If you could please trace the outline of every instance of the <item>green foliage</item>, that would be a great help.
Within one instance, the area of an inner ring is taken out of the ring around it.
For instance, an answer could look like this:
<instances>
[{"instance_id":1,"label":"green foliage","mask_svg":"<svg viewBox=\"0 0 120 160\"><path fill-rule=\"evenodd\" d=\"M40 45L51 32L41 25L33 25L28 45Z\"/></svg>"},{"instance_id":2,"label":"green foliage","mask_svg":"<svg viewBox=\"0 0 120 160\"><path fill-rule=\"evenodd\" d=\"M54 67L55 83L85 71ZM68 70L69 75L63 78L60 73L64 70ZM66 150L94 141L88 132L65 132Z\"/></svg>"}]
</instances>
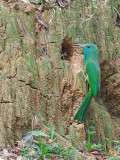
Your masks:
<instances>
[{"instance_id":1,"label":"green foliage","mask_svg":"<svg viewBox=\"0 0 120 160\"><path fill-rule=\"evenodd\" d=\"M111 160L115 159L113 160L117 159L115 160L120 159L120 156L119 155L115 155L118 153L120 152L120 140L118 141L111 140L107 138L105 138L105 143L103 145L99 144L95 145L97 144L94 144L93 147L99 149L101 151L105 151L108 156L109 157L111 157L107 159L109 160ZM112 154L111 152L110 154L110 149L112 149L113 153L115 152L116 153L116 154Z\"/></svg>"},{"instance_id":2,"label":"green foliage","mask_svg":"<svg viewBox=\"0 0 120 160\"><path fill-rule=\"evenodd\" d=\"M90 120L90 121L94 126L95 122L94 120Z\"/></svg>"},{"instance_id":3,"label":"green foliage","mask_svg":"<svg viewBox=\"0 0 120 160\"><path fill-rule=\"evenodd\" d=\"M86 130L86 131L88 135L88 143L86 147L88 150L89 151L91 151L94 144L91 143L91 136L95 134L96 133L93 126L88 127L90 128L90 130Z\"/></svg>"},{"instance_id":4,"label":"green foliage","mask_svg":"<svg viewBox=\"0 0 120 160\"><path fill-rule=\"evenodd\" d=\"M87 143L86 147L88 151L93 151L91 150L95 148L99 150L100 151L102 151L106 152L107 156L108 158L109 156L108 160L115 160L120 159L120 156L116 154L119 153L120 153L120 140L117 141L108 139L109 138L105 138L105 140L104 144L97 144L91 143L91 139L93 138L92 135L93 135L97 132L95 132L95 128L92 126L88 127L91 129L87 130L86 131L88 135L88 145ZM94 121L92 121L90 122L94 124ZM110 151L111 148L111 153ZM113 154L112 152L113 150Z\"/></svg>"},{"instance_id":5,"label":"green foliage","mask_svg":"<svg viewBox=\"0 0 120 160\"><path fill-rule=\"evenodd\" d=\"M28 144L28 146L21 149L22 153L23 151L23 156L24 156L26 160L35 158L38 159L45 160L49 160L50 157L64 158L69 159L75 160L79 159L76 157L80 157L80 156L76 150L71 146L67 148L63 148L62 146L57 143L55 143L54 133L54 129L55 128L51 127L50 132L50 136L49 136L45 133L41 131L33 131L29 132L30 134L34 136L38 136L39 138L38 144ZM50 142L46 142L45 139L45 137L49 137L52 138L48 140L50 140Z\"/></svg>"},{"instance_id":6,"label":"green foliage","mask_svg":"<svg viewBox=\"0 0 120 160\"><path fill-rule=\"evenodd\" d=\"M54 127L51 127L50 130L50 137L53 142L55 140L54 135Z\"/></svg>"},{"instance_id":7,"label":"green foliage","mask_svg":"<svg viewBox=\"0 0 120 160\"><path fill-rule=\"evenodd\" d=\"M104 151L105 149L106 151L106 147L109 148L114 149L112 150L116 150L118 148L120 151L120 140L117 141L108 139L109 138L105 138L105 142L102 147Z\"/></svg>"},{"instance_id":8,"label":"green foliage","mask_svg":"<svg viewBox=\"0 0 120 160\"><path fill-rule=\"evenodd\" d=\"M34 136L39 136L50 137L48 135L41 131L30 131L29 133Z\"/></svg>"},{"instance_id":9,"label":"green foliage","mask_svg":"<svg viewBox=\"0 0 120 160\"><path fill-rule=\"evenodd\" d=\"M116 155L118 156L112 156L106 160L119 160L120 158L120 156Z\"/></svg>"}]
</instances>

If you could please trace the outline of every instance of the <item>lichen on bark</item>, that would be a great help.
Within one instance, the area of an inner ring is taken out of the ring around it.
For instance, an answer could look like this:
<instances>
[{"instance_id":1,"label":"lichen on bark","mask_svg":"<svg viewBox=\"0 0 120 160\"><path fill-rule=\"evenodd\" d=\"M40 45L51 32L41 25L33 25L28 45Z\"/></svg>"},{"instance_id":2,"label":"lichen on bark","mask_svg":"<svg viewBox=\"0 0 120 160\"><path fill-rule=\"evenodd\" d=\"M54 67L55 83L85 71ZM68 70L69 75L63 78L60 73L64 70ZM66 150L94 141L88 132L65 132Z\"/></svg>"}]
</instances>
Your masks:
<instances>
[{"instance_id":1,"label":"lichen on bark","mask_svg":"<svg viewBox=\"0 0 120 160\"><path fill-rule=\"evenodd\" d=\"M1 37L0 48L0 57L1 61L0 66L0 70L6 73L5 79L0 79L0 123L1 127L0 134L0 143L2 147L9 143L14 146L14 142L27 133L27 131L32 129L31 124L35 115L39 116L39 124L37 124L42 130L50 126L54 126L57 133L62 136L65 143L69 142L78 147L83 147L85 139L85 130L84 125L73 121L73 118L86 94L87 89L81 69L83 65L83 54L78 54L82 51L78 48L73 46L74 43L93 43L97 45L99 49L99 55L102 76L101 77L101 92L97 100L92 100L91 107L88 114L87 119L89 122L91 119L95 121L95 125L94 125L97 135L95 139L97 141L102 142L104 138L119 138L120 134L119 125L120 119L118 115L120 111L119 107L119 80L120 74L117 68L118 68L120 63L119 56L119 32L119 28L116 24L117 12L113 9L118 7L118 2L109 1L106 5L104 1L96 1L96 10L94 8L91 0L87 1L84 0L80 2L76 0L69 4L68 8L62 9L58 8L54 10L44 10L40 15L41 19L49 24L49 30L45 30L44 28L40 28L36 37L35 28L35 12L34 8L30 13L24 13L24 4L19 3L19 10L14 9L10 10L7 3L3 2L1 5L0 16L0 33ZM118 97L118 99L114 101L114 97ZM86 129L89 126L85 125ZM102 127L98 127L99 124Z\"/></svg>"}]
</instances>

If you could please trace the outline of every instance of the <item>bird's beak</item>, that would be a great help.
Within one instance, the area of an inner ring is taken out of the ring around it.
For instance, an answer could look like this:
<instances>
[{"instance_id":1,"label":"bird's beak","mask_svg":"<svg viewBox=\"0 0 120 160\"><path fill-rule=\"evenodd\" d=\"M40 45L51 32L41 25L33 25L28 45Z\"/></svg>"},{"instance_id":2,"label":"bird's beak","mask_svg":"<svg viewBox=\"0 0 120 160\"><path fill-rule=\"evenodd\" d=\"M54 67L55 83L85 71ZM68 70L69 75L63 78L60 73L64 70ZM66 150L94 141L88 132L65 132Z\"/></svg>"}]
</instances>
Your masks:
<instances>
[{"instance_id":1,"label":"bird's beak","mask_svg":"<svg viewBox=\"0 0 120 160\"><path fill-rule=\"evenodd\" d=\"M78 46L82 48L86 47L85 46L85 44L74 44L74 46Z\"/></svg>"}]
</instances>

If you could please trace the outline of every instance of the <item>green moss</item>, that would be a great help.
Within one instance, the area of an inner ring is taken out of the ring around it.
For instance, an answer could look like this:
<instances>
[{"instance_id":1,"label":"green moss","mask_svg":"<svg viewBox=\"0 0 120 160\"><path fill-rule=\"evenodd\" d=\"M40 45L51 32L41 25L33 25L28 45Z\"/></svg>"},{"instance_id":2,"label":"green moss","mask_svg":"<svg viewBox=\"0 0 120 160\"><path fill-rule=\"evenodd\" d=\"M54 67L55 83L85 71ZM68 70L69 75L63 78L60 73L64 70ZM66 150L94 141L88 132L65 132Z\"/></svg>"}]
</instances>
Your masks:
<instances>
[{"instance_id":1,"label":"green moss","mask_svg":"<svg viewBox=\"0 0 120 160\"><path fill-rule=\"evenodd\" d=\"M1 36L0 38L0 52L4 50L5 46L5 41Z\"/></svg>"},{"instance_id":2,"label":"green moss","mask_svg":"<svg viewBox=\"0 0 120 160\"><path fill-rule=\"evenodd\" d=\"M27 23L26 30L29 36L35 41L36 41L36 37L35 28L35 22L34 24L35 20L35 12L33 9L33 13L29 15L30 14L26 15L26 21Z\"/></svg>"},{"instance_id":3,"label":"green moss","mask_svg":"<svg viewBox=\"0 0 120 160\"><path fill-rule=\"evenodd\" d=\"M114 127L113 127L110 115L106 110L104 107L100 106L92 106L90 110L88 115L89 117L89 119L91 119L95 121L95 124L94 125L96 133L94 139L95 137L95 140L100 142L101 143L103 142L104 143L105 138L110 138L110 139L112 138L113 140L114 136ZM90 121L89 120L89 124L87 125L88 127L92 125ZM92 110L95 112L90 111ZM90 114L91 112L91 116ZM95 115L95 119L94 117Z\"/></svg>"},{"instance_id":4,"label":"green moss","mask_svg":"<svg viewBox=\"0 0 120 160\"><path fill-rule=\"evenodd\" d=\"M6 21L9 21L10 19L9 14L10 16L10 10L7 6L6 3L3 2L3 5L1 7L1 12L0 10L1 15L0 13L1 23L5 25Z\"/></svg>"},{"instance_id":5,"label":"green moss","mask_svg":"<svg viewBox=\"0 0 120 160\"><path fill-rule=\"evenodd\" d=\"M50 60L46 58L47 59L45 59L41 61L40 60L39 67L40 73L41 71L43 75L46 76L50 74L52 69L51 66Z\"/></svg>"},{"instance_id":6,"label":"green moss","mask_svg":"<svg viewBox=\"0 0 120 160\"><path fill-rule=\"evenodd\" d=\"M41 46L46 44L50 58L50 61L45 54L39 61L39 57L37 57L38 67L42 81L42 85L40 101L40 108L41 114L44 118L44 123L48 125L48 119L54 114L54 110L59 112L61 108L61 100L55 97L61 97L60 86L63 78L66 78L68 84L72 85L75 77L76 82L76 88L83 89L83 93L86 93L87 90L84 78L82 72L78 73L76 76L73 76L71 68L69 62L63 61L60 59L60 55L61 45L62 41L66 36L72 39L73 42L77 41L83 43L93 43L97 44L103 54L99 54L102 58L104 60L113 58L115 51L113 43L113 38L116 33L112 32L114 26L112 17L114 16L114 11L113 6L117 8L118 0L114 2L113 0L111 2L110 6L103 6L103 9L97 8L94 12L94 16L90 19L89 19L92 13L91 10L87 11L88 15L85 13L86 9L92 2L92 0L76 0L71 2L70 6L64 9L57 8L55 12L55 17L53 13L52 22L49 25L49 31L41 29L40 34L40 40ZM14 57L14 45L19 42L18 49L21 45L24 55L30 54L32 56L28 58L27 64L23 64L25 67L21 67L23 71L21 72L25 76L26 66L27 66L30 73L32 73L32 78L29 79L31 84L37 88L39 88L38 73L35 61L36 56L35 53L35 48L36 36L34 26L35 28L35 14L33 9L33 13L24 13L15 9L11 10L9 8L1 7L0 27L3 26L0 34L3 35L6 29L7 35L6 44L2 38L2 50L4 46L6 50L6 60L10 61L9 60ZM107 112L104 107L99 106L91 107L92 112L89 114L88 119L91 117L95 119L95 128L98 136L96 141L104 138L113 136L113 128L110 115ZM64 128L66 127L66 121L63 121L62 114L61 112L59 117L56 117L55 125L58 131L61 135L65 136ZM81 142L78 142L79 133L75 132L74 127L70 127L69 131L71 140L73 145L79 146ZM41 13L45 15L50 11L46 10ZM50 22L45 19L42 18L43 22ZM19 104L22 100L21 98L18 100ZM53 68L55 67L59 67L59 70ZM105 14L108 9L108 14L104 15ZM12 53L8 55L7 53ZM48 98L51 96L53 98Z\"/></svg>"},{"instance_id":7,"label":"green moss","mask_svg":"<svg viewBox=\"0 0 120 160\"><path fill-rule=\"evenodd\" d=\"M112 129L113 129L111 125L112 124L108 124L105 129L105 137L111 137L111 133L113 133Z\"/></svg>"},{"instance_id":8,"label":"green moss","mask_svg":"<svg viewBox=\"0 0 120 160\"><path fill-rule=\"evenodd\" d=\"M49 105L49 117L52 117L54 115L53 106Z\"/></svg>"},{"instance_id":9,"label":"green moss","mask_svg":"<svg viewBox=\"0 0 120 160\"><path fill-rule=\"evenodd\" d=\"M20 35L18 29L18 25L17 21L16 12L12 12L14 13L12 15L9 23L7 23L6 28L6 32L7 38L11 39L12 43L14 41L16 41L20 42Z\"/></svg>"},{"instance_id":10,"label":"green moss","mask_svg":"<svg viewBox=\"0 0 120 160\"><path fill-rule=\"evenodd\" d=\"M61 135L65 135L65 131L63 127L63 123L62 125L61 121L58 123L56 123L56 127L59 134Z\"/></svg>"}]
</instances>

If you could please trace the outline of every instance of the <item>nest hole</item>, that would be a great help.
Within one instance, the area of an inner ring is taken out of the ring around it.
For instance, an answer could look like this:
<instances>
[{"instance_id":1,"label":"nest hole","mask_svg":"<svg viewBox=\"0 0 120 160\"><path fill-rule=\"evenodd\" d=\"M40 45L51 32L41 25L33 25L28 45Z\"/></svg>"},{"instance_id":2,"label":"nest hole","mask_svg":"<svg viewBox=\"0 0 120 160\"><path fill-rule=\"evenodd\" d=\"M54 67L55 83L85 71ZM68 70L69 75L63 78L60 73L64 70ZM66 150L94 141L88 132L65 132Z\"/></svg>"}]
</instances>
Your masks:
<instances>
[{"instance_id":1,"label":"nest hole","mask_svg":"<svg viewBox=\"0 0 120 160\"><path fill-rule=\"evenodd\" d=\"M61 59L64 60L68 60L69 61L71 56L73 55L73 43L70 38L66 38L68 37L64 38L61 44L61 53L60 51L61 55Z\"/></svg>"}]
</instances>

